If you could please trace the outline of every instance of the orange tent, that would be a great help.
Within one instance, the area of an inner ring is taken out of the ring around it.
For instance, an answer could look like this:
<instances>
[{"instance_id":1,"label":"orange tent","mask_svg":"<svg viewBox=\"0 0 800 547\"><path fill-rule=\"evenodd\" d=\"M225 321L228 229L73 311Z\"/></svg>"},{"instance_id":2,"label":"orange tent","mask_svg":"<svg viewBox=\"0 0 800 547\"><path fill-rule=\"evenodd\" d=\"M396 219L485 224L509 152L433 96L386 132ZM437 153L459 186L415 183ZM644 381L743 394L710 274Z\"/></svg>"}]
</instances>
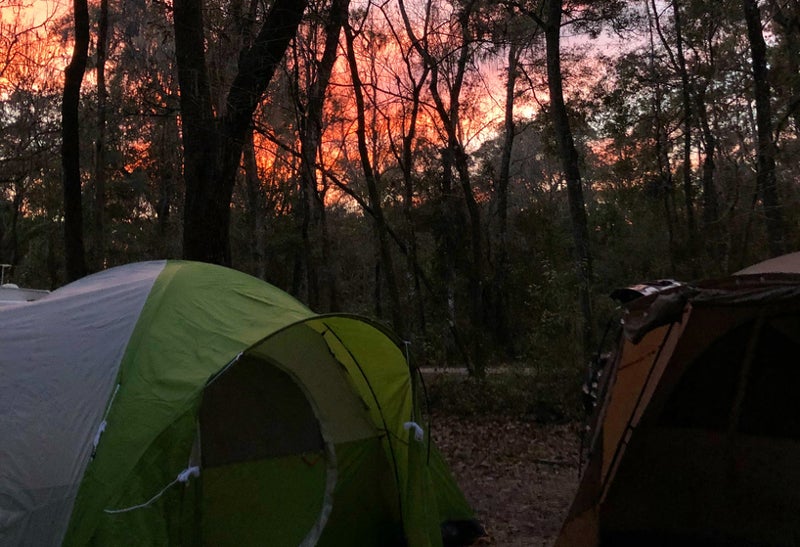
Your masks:
<instances>
[{"instance_id":1,"label":"orange tent","mask_svg":"<svg viewBox=\"0 0 800 547\"><path fill-rule=\"evenodd\" d=\"M615 355L602 372L587 463L578 491L557 542L556 546L631 545L795 545L800 539L800 283L800 252L758 263L727 278L686 285L670 283L638 292L638 297L624 303L623 333ZM634 294L630 290L616 293L621 296Z\"/></svg>"}]
</instances>

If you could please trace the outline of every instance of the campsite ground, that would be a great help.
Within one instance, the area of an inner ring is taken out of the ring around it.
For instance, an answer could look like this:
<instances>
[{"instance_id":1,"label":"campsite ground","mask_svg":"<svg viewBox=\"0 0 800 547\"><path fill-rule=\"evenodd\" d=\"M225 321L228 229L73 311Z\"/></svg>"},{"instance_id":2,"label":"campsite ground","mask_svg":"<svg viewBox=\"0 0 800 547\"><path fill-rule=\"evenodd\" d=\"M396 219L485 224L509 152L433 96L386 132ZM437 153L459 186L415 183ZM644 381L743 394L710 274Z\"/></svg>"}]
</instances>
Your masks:
<instances>
[{"instance_id":1,"label":"campsite ground","mask_svg":"<svg viewBox=\"0 0 800 547\"><path fill-rule=\"evenodd\" d=\"M515 395L509 387L532 387L518 377L479 388L483 405L465 403L474 387L468 381L442 384L427 375L432 384L433 406L431 429L435 440L451 467L458 482L489 534L480 542L484 545L537 547L553 545L577 486L579 462L579 427L577 420L559 411L563 404L531 398L533 403L527 410L507 404ZM549 386L548 392L552 393L554 386Z\"/></svg>"},{"instance_id":2,"label":"campsite ground","mask_svg":"<svg viewBox=\"0 0 800 547\"><path fill-rule=\"evenodd\" d=\"M576 426L572 424L548 425L521 418L479 416L459 417L438 412L434 416L433 437L444 454L465 494L485 526L488 536L480 544L502 546L538 547L552 545L558 532L577 485L578 454L579 444Z\"/></svg>"}]
</instances>

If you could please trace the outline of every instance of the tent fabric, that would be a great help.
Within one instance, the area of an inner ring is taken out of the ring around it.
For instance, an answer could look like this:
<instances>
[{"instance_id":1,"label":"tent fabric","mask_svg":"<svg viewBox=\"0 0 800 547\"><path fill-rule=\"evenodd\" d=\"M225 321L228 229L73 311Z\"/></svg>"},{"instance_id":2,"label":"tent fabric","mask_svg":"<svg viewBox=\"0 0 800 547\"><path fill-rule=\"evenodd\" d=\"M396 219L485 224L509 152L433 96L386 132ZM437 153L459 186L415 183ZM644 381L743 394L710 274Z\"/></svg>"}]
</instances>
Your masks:
<instances>
[{"instance_id":1,"label":"tent fabric","mask_svg":"<svg viewBox=\"0 0 800 547\"><path fill-rule=\"evenodd\" d=\"M122 387L109 410L106 429L96 455L84 476L65 543L82 545L89 541L94 528L104 516L105 508L132 506L150 497L147 493L135 499L125 497L125 487L137 463L165 429L186 413L195 414L206 382L252 344L287 325L312 316L309 310L281 291L248 276L209 265L168 262L152 287L130 340L118 374L118 382ZM187 465L185 459L177 461L164 461L157 467L163 471L162 480L153 485L154 491L171 481ZM167 443L191 445L194 439L194 430L166 437Z\"/></svg>"},{"instance_id":2,"label":"tent fabric","mask_svg":"<svg viewBox=\"0 0 800 547\"><path fill-rule=\"evenodd\" d=\"M335 443L343 443L375 436L375 429L365 412L368 404L362 399L358 399L348 395L352 389L348 382L343 366L332 356L322 338L305 322L279 332L258 344L248 351L248 355L273 363L284 363L293 373L319 406L319 418L327 432Z\"/></svg>"},{"instance_id":3,"label":"tent fabric","mask_svg":"<svg viewBox=\"0 0 800 547\"><path fill-rule=\"evenodd\" d=\"M13 305L13 304L21 302L30 302L47 295L50 291L42 290L28 289L20 288L13 284L0 285L0 307Z\"/></svg>"},{"instance_id":4,"label":"tent fabric","mask_svg":"<svg viewBox=\"0 0 800 547\"><path fill-rule=\"evenodd\" d=\"M800 429L796 426L800 403L795 391L800 375L795 359L800 346L800 274L787 271L794 262L792 257L748 268L728 278L683 285L626 303L625 324L613 361L602 372L606 388L595 409L597 425L580 485L556 545L793 545L800 533L796 516L800 510L800 479L794 462L800 454Z\"/></svg>"},{"instance_id":5,"label":"tent fabric","mask_svg":"<svg viewBox=\"0 0 800 547\"><path fill-rule=\"evenodd\" d=\"M734 275L748 275L772 273L800 273L800 252L795 252L772 258L747 267L735 273Z\"/></svg>"},{"instance_id":6,"label":"tent fabric","mask_svg":"<svg viewBox=\"0 0 800 547\"><path fill-rule=\"evenodd\" d=\"M76 282L36 301L3 309L0 331L0 481L0 544L46 545L57 543L66 529L76 492L93 447L92 441L103 419L104 410L113 390L116 373L132 331L152 285L164 267L165 262L153 262L119 270L111 270L92 279ZM103 344L93 343L99 331L103 333Z\"/></svg>"},{"instance_id":7,"label":"tent fabric","mask_svg":"<svg viewBox=\"0 0 800 547\"><path fill-rule=\"evenodd\" d=\"M265 282L222 267L182 261L161 261L124 266L96 274L33 302L0 309L0 439L0 545L103 545L127 543L133 536L142 544L262 545L298 545L387 544L407 540L409 545L441 545L439 526L444 519L469 520L473 515L441 457L421 458L429 445L417 442L402 424L415 419L414 388L405 354L387 331L364 318L344 315L316 315L293 298ZM294 486L283 499L275 494ZM276 518L260 518L268 511Z\"/></svg>"}]
</instances>

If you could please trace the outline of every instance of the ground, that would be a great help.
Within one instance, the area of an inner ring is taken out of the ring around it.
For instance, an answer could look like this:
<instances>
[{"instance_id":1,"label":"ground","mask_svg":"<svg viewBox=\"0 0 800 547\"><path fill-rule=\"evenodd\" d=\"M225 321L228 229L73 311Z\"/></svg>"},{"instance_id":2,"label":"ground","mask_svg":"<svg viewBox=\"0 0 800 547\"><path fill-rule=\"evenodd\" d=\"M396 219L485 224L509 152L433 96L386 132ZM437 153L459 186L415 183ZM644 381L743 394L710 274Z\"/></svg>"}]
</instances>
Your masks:
<instances>
[{"instance_id":1,"label":"ground","mask_svg":"<svg viewBox=\"0 0 800 547\"><path fill-rule=\"evenodd\" d=\"M579 462L579 427L575 424L543 424L524 418L478 416L460 417L438 412L433 415L431 427L434 439L450 465L460 486L486 529L488 536L480 541L482 545L539 547L553 545L577 486Z\"/></svg>"}]
</instances>

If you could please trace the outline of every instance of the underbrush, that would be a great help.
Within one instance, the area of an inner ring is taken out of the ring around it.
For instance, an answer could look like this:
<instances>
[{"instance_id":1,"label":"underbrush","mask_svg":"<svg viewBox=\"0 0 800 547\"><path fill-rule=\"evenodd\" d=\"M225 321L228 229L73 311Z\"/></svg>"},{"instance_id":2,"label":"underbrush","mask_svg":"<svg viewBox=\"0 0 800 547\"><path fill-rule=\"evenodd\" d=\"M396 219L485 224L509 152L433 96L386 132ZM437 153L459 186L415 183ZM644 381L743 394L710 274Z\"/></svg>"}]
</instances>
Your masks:
<instances>
[{"instance_id":1,"label":"underbrush","mask_svg":"<svg viewBox=\"0 0 800 547\"><path fill-rule=\"evenodd\" d=\"M576 370L547 370L525 367L503 367L498 369L490 369L484 379L476 379L462 373L446 369L426 371L423 375L426 387L429 411L464 416L486 415L519 417L543 423L564 423L582 419L581 392L582 375Z\"/></svg>"}]
</instances>

